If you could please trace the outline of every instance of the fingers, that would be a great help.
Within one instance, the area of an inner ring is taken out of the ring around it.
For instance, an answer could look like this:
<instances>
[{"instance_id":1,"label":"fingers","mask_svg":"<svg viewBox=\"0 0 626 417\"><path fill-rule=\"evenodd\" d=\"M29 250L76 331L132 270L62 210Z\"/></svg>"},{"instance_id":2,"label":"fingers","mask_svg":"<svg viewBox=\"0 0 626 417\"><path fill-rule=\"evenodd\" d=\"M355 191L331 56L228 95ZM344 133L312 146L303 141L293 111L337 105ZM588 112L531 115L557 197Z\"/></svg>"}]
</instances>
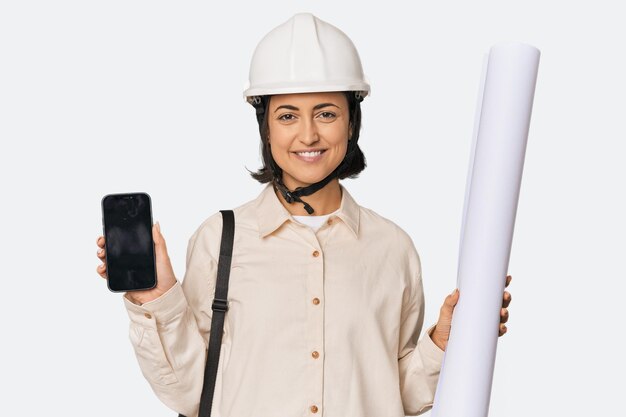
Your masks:
<instances>
[{"instance_id":1,"label":"fingers","mask_svg":"<svg viewBox=\"0 0 626 417\"><path fill-rule=\"evenodd\" d=\"M98 265L96 269L98 274L102 277L102 278L107 279L106 270L106 264L103 263L103 264Z\"/></svg>"},{"instance_id":2,"label":"fingers","mask_svg":"<svg viewBox=\"0 0 626 417\"><path fill-rule=\"evenodd\" d=\"M106 257L105 253L105 249L103 247L99 247L101 248L97 250L97 256L101 261L105 262ZM104 265L101 265L98 267L102 266Z\"/></svg>"},{"instance_id":3,"label":"fingers","mask_svg":"<svg viewBox=\"0 0 626 417\"><path fill-rule=\"evenodd\" d=\"M102 278L107 279L106 270L106 264L105 259L106 261L105 248L105 239L103 236L99 236L96 242L99 248L97 252L97 256L103 263L97 266L96 269L97 272Z\"/></svg>"},{"instance_id":4,"label":"fingers","mask_svg":"<svg viewBox=\"0 0 626 417\"><path fill-rule=\"evenodd\" d=\"M507 327L504 323L508 321L509 317L509 313L507 309L512 299L511 295L508 291L504 291L503 296L502 308L500 314L499 334L498 337L502 336L508 331ZM507 275L506 280L505 289L509 285L512 279L512 275Z\"/></svg>"},{"instance_id":5,"label":"fingers","mask_svg":"<svg viewBox=\"0 0 626 417\"><path fill-rule=\"evenodd\" d=\"M504 291L503 298L502 308L507 308L511 302L512 301L512 297L511 295L508 291Z\"/></svg>"},{"instance_id":6,"label":"fingers","mask_svg":"<svg viewBox=\"0 0 626 417\"><path fill-rule=\"evenodd\" d=\"M509 317L509 313L507 309L506 308L502 308L500 314L500 323L505 323L508 321Z\"/></svg>"}]
</instances>

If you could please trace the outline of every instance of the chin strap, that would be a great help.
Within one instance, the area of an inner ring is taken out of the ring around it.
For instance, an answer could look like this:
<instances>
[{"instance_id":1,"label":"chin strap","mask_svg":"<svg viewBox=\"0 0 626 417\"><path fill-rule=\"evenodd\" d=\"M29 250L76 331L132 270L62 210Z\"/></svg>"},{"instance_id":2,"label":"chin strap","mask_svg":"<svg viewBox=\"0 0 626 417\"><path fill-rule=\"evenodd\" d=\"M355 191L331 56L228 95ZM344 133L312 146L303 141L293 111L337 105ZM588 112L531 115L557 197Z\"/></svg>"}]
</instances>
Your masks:
<instances>
[{"instance_id":1,"label":"chin strap","mask_svg":"<svg viewBox=\"0 0 626 417\"><path fill-rule=\"evenodd\" d=\"M307 203L299 197L310 195L327 185L331 180L339 176L342 171L349 166L356 151L356 141L349 140L348 150L344 159L340 165L324 179L318 182L305 187L297 187L294 191L290 191L284 184L282 180L282 170L272 161L271 165L274 173L274 178L273 185L274 189L280 191L286 201L291 204L295 202L299 202L303 204L305 209L310 216L315 210Z\"/></svg>"}]
</instances>

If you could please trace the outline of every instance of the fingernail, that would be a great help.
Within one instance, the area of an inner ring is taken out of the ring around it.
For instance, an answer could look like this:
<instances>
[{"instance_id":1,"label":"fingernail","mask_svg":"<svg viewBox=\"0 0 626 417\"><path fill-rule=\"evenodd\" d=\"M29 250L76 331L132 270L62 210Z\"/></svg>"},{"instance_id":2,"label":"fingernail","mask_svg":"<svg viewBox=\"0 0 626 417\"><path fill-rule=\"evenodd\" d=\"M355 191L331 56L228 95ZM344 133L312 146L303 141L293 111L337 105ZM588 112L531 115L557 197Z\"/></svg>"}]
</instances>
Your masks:
<instances>
[{"instance_id":1,"label":"fingernail","mask_svg":"<svg viewBox=\"0 0 626 417\"><path fill-rule=\"evenodd\" d=\"M158 221L156 223L156 227L159 233L161 232L160 227L160 225Z\"/></svg>"}]
</instances>

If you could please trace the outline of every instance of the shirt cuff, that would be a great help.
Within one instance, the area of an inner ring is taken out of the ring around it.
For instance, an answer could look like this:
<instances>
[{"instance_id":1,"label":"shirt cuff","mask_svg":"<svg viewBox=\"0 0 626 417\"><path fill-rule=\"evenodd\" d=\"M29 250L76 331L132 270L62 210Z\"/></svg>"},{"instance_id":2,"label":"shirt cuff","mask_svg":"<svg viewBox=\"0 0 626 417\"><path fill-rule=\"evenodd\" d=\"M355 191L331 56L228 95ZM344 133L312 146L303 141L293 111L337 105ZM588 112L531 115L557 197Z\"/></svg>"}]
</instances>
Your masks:
<instances>
[{"instance_id":1,"label":"shirt cuff","mask_svg":"<svg viewBox=\"0 0 626 417\"><path fill-rule=\"evenodd\" d=\"M128 314L131 321L139 325L156 329L157 325L163 325L167 323L184 312L187 306L187 302L180 282L177 280L175 284L170 289L160 296L153 300L140 305L135 304L124 295L123 300Z\"/></svg>"},{"instance_id":2,"label":"shirt cuff","mask_svg":"<svg viewBox=\"0 0 626 417\"><path fill-rule=\"evenodd\" d=\"M428 328L425 334L421 340L418 344L418 348L422 356L431 359L433 362L441 364L442 363L445 351L438 347L431 338L430 334L436 326L436 324Z\"/></svg>"}]
</instances>

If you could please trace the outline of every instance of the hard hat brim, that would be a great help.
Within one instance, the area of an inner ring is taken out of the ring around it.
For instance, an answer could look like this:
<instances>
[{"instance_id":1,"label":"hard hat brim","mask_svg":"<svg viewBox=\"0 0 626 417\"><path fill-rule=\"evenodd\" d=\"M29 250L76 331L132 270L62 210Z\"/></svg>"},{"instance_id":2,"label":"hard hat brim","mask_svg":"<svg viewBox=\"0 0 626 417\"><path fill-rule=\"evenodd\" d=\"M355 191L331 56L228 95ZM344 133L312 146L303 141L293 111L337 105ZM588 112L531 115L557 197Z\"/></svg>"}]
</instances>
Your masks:
<instances>
[{"instance_id":1,"label":"hard hat brim","mask_svg":"<svg viewBox=\"0 0 626 417\"><path fill-rule=\"evenodd\" d=\"M327 92L344 91L358 91L362 93L362 97L367 97L370 93L370 88L369 84L363 83L351 83L341 82L320 84L319 82L312 82L309 84L304 84L300 83L289 86L284 83L268 84L249 88L243 92L244 99L249 102L256 96L303 93Z\"/></svg>"}]
</instances>

